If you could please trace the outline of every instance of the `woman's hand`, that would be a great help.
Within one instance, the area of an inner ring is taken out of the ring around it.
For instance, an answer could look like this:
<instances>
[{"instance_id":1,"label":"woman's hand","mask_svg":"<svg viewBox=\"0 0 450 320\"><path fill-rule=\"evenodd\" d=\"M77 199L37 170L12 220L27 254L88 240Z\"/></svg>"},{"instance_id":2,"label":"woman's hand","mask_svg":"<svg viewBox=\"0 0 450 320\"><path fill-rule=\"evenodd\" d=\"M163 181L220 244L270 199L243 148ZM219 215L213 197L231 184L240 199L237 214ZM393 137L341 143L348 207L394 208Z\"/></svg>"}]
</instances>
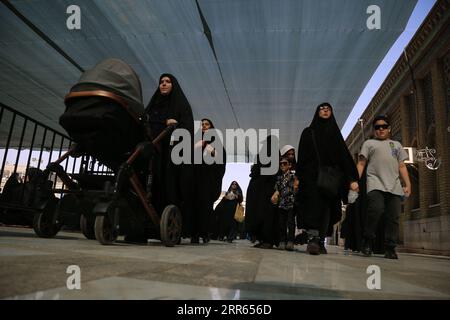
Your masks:
<instances>
[{"instance_id":1,"label":"woman's hand","mask_svg":"<svg viewBox=\"0 0 450 320\"><path fill-rule=\"evenodd\" d=\"M297 193L299 188L299 181L297 177L295 175L294 182L294 193Z\"/></svg>"},{"instance_id":2,"label":"woman's hand","mask_svg":"<svg viewBox=\"0 0 450 320\"><path fill-rule=\"evenodd\" d=\"M177 120L173 119L167 119L166 121L166 125L169 126L175 124L179 123L178 122Z\"/></svg>"},{"instance_id":3,"label":"woman's hand","mask_svg":"<svg viewBox=\"0 0 450 320\"><path fill-rule=\"evenodd\" d=\"M279 193L277 190L272 196L271 199L271 201L273 204L277 204L278 203Z\"/></svg>"},{"instance_id":4,"label":"woman's hand","mask_svg":"<svg viewBox=\"0 0 450 320\"><path fill-rule=\"evenodd\" d=\"M198 141L194 146L194 148L202 148L204 144L204 141L202 140Z\"/></svg>"},{"instance_id":5,"label":"woman's hand","mask_svg":"<svg viewBox=\"0 0 450 320\"><path fill-rule=\"evenodd\" d=\"M208 144L207 144L205 148L207 152L213 156L214 156L215 152L215 149Z\"/></svg>"},{"instance_id":6,"label":"woman's hand","mask_svg":"<svg viewBox=\"0 0 450 320\"><path fill-rule=\"evenodd\" d=\"M355 182L351 182L350 187L350 188L352 191L359 192L359 186L358 182L354 181Z\"/></svg>"}]
</instances>

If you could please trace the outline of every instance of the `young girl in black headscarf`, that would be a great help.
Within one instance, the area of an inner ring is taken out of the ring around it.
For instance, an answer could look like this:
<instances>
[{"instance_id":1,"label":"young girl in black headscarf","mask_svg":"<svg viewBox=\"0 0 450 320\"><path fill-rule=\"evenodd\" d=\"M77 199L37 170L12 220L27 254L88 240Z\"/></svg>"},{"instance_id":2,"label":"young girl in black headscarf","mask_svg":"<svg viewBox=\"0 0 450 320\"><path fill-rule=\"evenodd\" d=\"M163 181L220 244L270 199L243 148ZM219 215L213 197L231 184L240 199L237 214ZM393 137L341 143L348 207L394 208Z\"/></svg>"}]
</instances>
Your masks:
<instances>
[{"instance_id":1,"label":"young girl in black headscarf","mask_svg":"<svg viewBox=\"0 0 450 320\"><path fill-rule=\"evenodd\" d=\"M324 244L325 237L330 236L333 230L333 225L341 220L341 201L346 201L347 192L349 188L356 191L358 187L358 173L354 162L348 150L334 116L331 105L327 103L322 103L317 108L313 119L309 127L303 130L298 147L298 160L296 168L296 174L299 180L298 202L300 207L299 228L306 229L309 237L307 251L311 254L327 253ZM320 190L317 185L319 164L327 166L334 166L342 171L344 178L338 196L331 197ZM320 158L318 159L317 152ZM315 139L314 144L313 135Z\"/></svg>"},{"instance_id":2,"label":"young girl in black headscarf","mask_svg":"<svg viewBox=\"0 0 450 320\"><path fill-rule=\"evenodd\" d=\"M219 198L222 187L222 180L225 172L226 158L224 147L222 151L223 156L220 163L207 164L202 158L202 164L195 164L194 168L195 178L195 187L193 219L193 228L192 232L191 243L199 243L200 236L205 244L209 241L209 230L218 223L214 220L213 209L214 202ZM210 145L213 141L203 139L195 144L194 148L201 148L203 154L207 153L213 157L215 156L216 150ZM211 120L205 118L201 120L202 136L210 129L215 129Z\"/></svg>"},{"instance_id":3,"label":"young girl in black headscarf","mask_svg":"<svg viewBox=\"0 0 450 320\"><path fill-rule=\"evenodd\" d=\"M158 152L153 161L152 202L158 212L161 214L166 205L173 204L178 206L182 214L182 221L183 227L182 236L186 237L190 235L191 231L191 222L193 195L192 189L193 179L193 169L192 158L190 164L183 164L175 165L171 159L171 151L173 146L170 145L170 134L162 140L157 148ZM173 75L165 73L160 76L159 81L159 85L151 99L146 109L150 126L152 139L156 138L167 126L176 124L176 129L185 129L190 133L191 139L190 144L192 157L193 155L193 146L194 128L193 117L191 107L177 80Z\"/></svg>"}]
</instances>

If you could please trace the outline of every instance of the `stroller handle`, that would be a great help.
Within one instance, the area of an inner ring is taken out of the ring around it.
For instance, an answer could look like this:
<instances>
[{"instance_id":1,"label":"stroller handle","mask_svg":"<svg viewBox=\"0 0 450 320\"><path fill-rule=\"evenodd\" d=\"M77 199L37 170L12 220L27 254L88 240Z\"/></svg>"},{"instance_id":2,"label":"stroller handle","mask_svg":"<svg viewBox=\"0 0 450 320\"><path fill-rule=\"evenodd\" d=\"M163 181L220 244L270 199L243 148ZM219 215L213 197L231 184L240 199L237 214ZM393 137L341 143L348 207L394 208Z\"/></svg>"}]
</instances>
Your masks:
<instances>
[{"instance_id":1,"label":"stroller handle","mask_svg":"<svg viewBox=\"0 0 450 320\"><path fill-rule=\"evenodd\" d=\"M139 145L139 146L128 159L127 162L128 165L131 165L139 155L143 152L145 153L148 148L152 148L153 147L149 146L150 142L145 142L140 144ZM166 127L151 143L152 146L157 146L162 139L169 134L173 132L177 125L173 124Z\"/></svg>"},{"instance_id":2,"label":"stroller handle","mask_svg":"<svg viewBox=\"0 0 450 320\"><path fill-rule=\"evenodd\" d=\"M177 125L178 124L174 124L167 126L152 142L152 144L156 145L166 136L170 133L170 134L176 129Z\"/></svg>"}]
</instances>

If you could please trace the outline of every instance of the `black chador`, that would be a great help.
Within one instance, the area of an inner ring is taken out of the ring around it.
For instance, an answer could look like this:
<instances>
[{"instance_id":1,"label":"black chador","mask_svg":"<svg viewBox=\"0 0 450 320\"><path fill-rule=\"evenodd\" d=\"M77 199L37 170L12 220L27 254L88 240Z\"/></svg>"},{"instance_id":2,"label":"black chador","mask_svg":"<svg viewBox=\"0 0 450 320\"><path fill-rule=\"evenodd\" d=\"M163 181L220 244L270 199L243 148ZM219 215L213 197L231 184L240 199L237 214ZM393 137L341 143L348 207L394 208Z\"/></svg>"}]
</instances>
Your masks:
<instances>
[{"instance_id":1,"label":"black chador","mask_svg":"<svg viewBox=\"0 0 450 320\"><path fill-rule=\"evenodd\" d=\"M193 164L183 164L175 165L171 159L171 151L173 147L170 144L170 135L160 142L159 151L153 161L153 182L152 187L153 203L157 211L161 214L165 206L169 204L177 205L181 211L183 219L183 236L189 236L191 230L193 195L193 189L194 171ZM177 128L187 129L191 136L191 154L193 158L193 146L194 128L193 117L191 107L176 78L170 74L163 74L159 78L160 82L163 77L167 77L171 80L172 86L170 93L166 95L162 95L159 88L154 93L146 109L152 134L153 139L166 127L166 120L170 119L174 119L178 121Z\"/></svg>"},{"instance_id":2,"label":"black chador","mask_svg":"<svg viewBox=\"0 0 450 320\"><path fill-rule=\"evenodd\" d=\"M257 240L262 244L268 247L278 244L278 221L277 208L271 203L271 199L276 181L277 174L269 175L261 175L261 169L270 166L270 164L263 165L260 160L260 156L258 155L256 164L252 166L250 175L251 179L247 188L246 203L245 228L246 232L251 236L252 241ZM272 142L272 136L269 136L264 143L267 143L267 150L270 150L270 145Z\"/></svg>"},{"instance_id":3,"label":"black chador","mask_svg":"<svg viewBox=\"0 0 450 320\"><path fill-rule=\"evenodd\" d=\"M314 230L319 231L319 235L322 240L327 236L331 236L333 229L333 225L341 220L341 201L347 202L347 195L351 181L358 181L358 173L354 162L348 150L333 114L327 119L319 117L320 107L327 106L332 110L330 103L323 103L317 107L314 117L309 127L303 130L300 140L298 150L298 161L296 167L296 174L299 180L299 189L297 202L300 206L299 215L299 227L309 230ZM313 140L313 133L316 141L317 150L319 154L321 165L336 166L343 172L344 176L343 182L338 197L330 198L318 191L317 182L319 162Z\"/></svg>"},{"instance_id":4,"label":"black chador","mask_svg":"<svg viewBox=\"0 0 450 320\"><path fill-rule=\"evenodd\" d=\"M242 203L243 199L242 189L236 181L233 181L229 187L228 190L220 202L217 206L215 210L218 220L218 236L220 240L225 238L231 243L236 237L238 224L234 218L235 211L238 204Z\"/></svg>"},{"instance_id":5,"label":"black chador","mask_svg":"<svg viewBox=\"0 0 450 320\"><path fill-rule=\"evenodd\" d=\"M191 242L198 243L200 236L203 240L203 242L209 242L209 234L217 224L213 211L214 202L219 198L222 188L222 180L225 172L226 160L226 156L224 148L222 147L223 156L220 163L207 164L203 159L201 164L194 164L195 183L195 187L193 219L193 229ZM208 151L204 150L214 141L204 141L202 147L203 153ZM210 119L202 119L202 121L209 121L212 130L215 127Z\"/></svg>"}]
</instances>

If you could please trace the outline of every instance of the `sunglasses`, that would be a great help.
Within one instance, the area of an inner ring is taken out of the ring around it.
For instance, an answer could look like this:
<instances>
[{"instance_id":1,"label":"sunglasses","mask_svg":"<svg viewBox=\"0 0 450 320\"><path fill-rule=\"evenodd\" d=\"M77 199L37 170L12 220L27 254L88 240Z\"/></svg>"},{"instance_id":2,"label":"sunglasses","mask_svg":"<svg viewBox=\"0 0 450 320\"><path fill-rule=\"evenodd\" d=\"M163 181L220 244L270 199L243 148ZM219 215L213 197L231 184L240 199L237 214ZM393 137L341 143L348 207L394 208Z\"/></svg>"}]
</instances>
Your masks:
<instances>
[{"instance_id":1,"label":"sunglasses","mask_svg":"<svg viewBox=\"0 0 450 320\"><path fill-rule=\"evenodd\" d=\"M326 106L322 106L318 109L321 110L331 110L330 107Z\"/></svg>"},{"instance_id":2,"label":"sunglasses","mask_svg":"<svg viewBox=\"0 0 450 320\"><path fill-rule=\"evenodd\" d=\"M288 165L290 164L287 162L280 162L280 164L281 166Z\"/></svg>"},{"instance_id":3,"label":"sunglasses","mask_svg":"<svg viewBox=\"0 0 450 320\"><path fill-rule=\"evenodd\" d=\"M389 127L389 126L388 124L384 124L382 125L376 125L374 126L375 130L386 129L390 128Z\"/></svg>"}]
</instances>

